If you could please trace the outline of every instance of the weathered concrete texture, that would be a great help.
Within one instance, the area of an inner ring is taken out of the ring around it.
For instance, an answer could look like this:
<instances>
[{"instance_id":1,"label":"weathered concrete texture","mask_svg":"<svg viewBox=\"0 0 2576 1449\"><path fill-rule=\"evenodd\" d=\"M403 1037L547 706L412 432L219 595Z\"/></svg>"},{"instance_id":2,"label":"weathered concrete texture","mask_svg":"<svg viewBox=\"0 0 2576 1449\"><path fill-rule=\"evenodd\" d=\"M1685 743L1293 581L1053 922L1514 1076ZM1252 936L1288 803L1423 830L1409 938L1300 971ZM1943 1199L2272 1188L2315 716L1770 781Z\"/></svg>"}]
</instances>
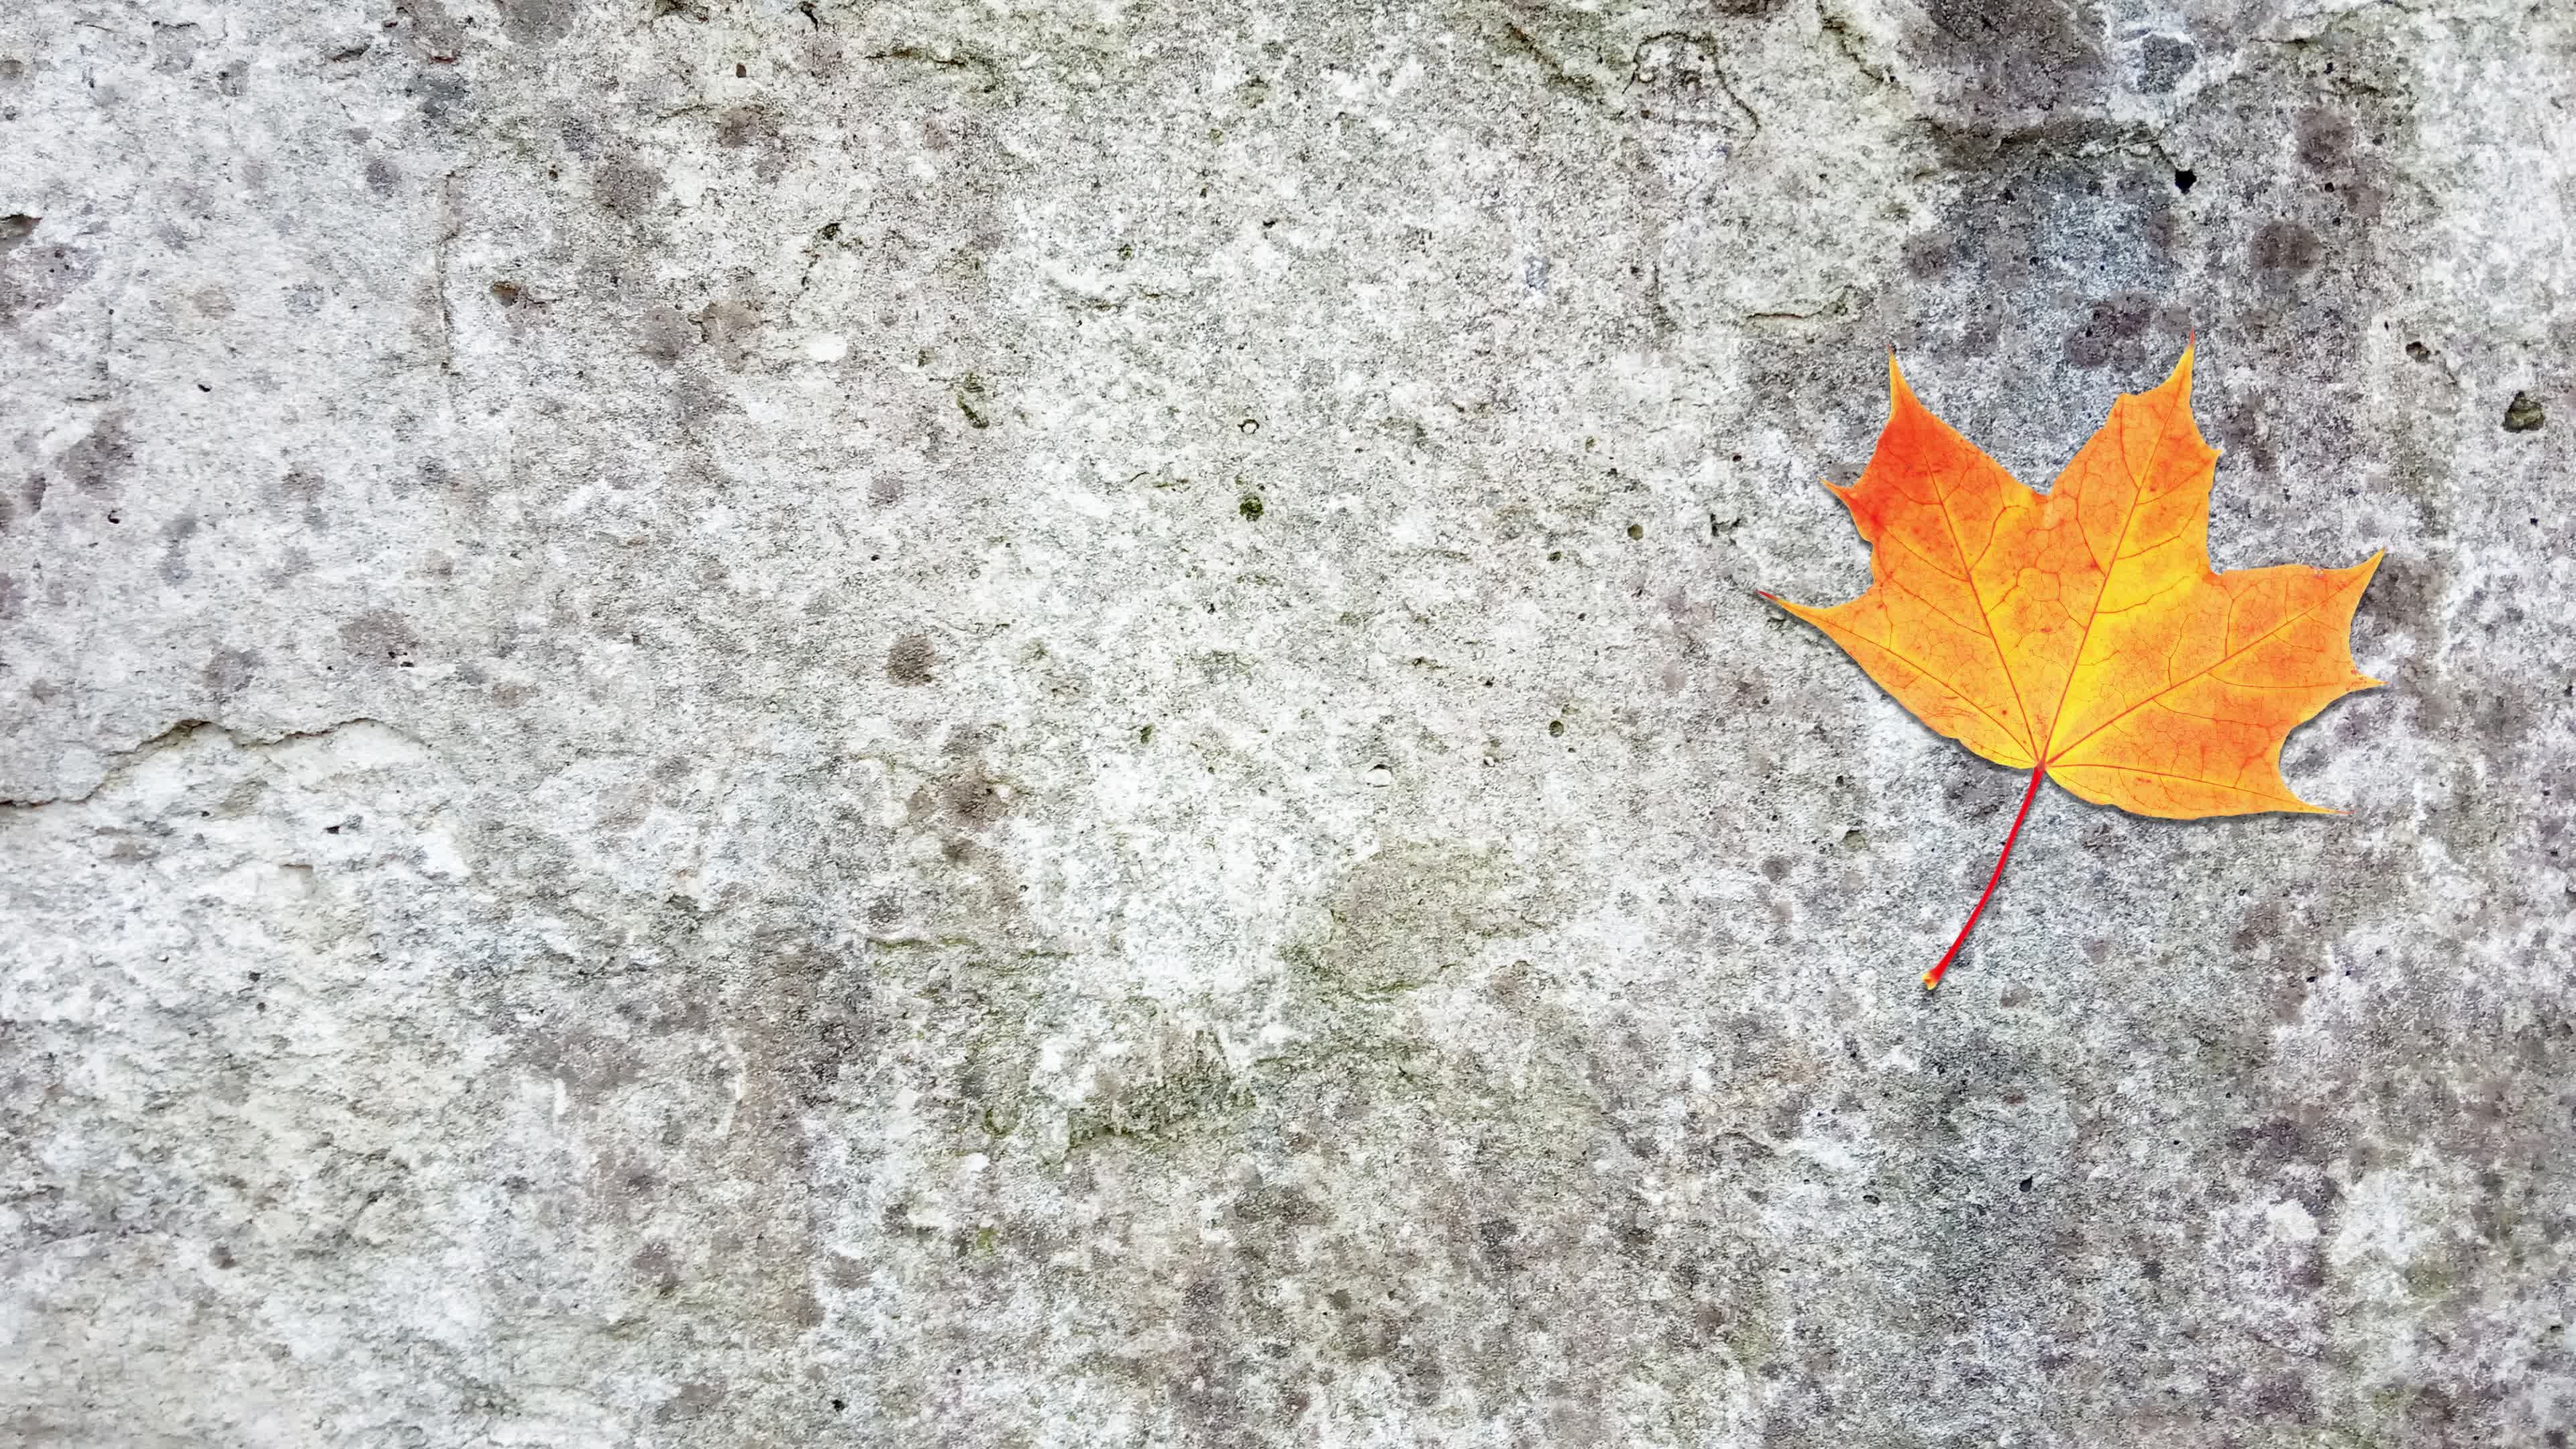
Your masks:
<instances>
[{"instance_id":1,"label":"weathered concrete texture","mask_svg":"<svg viewBox=\"0 0 2576 1449\"><path fill-rule=\"evenodd\" d=\"M2559 1445L2576 1421L2576 987L2570 987L2576 529L2576 12L2561 4L2183 0L874 4L834 0L20 0L0 15L0 798L0 1437L21 1445ZM2198 331L2221 566L2390 556L2361 610L2358 656L2391 687L2344 702L2292 741L2293 782L2348 816L2167 824L2043 797L1998 907L1937 999L1914 984L1982 881L2020 783L1918 727L1827 644L1751 596L1855 593L1866 555L1816 478L1854 475L1881 420L1890 344L1930 403L2036 481Z\"/></svg>"}]
</instances>

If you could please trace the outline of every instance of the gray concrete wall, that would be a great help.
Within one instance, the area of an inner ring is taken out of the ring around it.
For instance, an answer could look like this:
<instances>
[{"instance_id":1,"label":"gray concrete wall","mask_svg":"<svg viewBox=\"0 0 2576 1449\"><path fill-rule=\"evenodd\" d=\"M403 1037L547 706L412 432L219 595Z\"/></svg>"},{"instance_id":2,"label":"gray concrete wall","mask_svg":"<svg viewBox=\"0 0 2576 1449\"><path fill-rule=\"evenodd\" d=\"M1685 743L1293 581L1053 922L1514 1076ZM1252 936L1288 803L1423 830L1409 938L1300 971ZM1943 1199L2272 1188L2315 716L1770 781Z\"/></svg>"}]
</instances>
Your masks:
<instances>
[{"instance_id":1,"label":"gray concrete wall","mask_svg":"<svg viewBox=\"0 0 2576 1449\"><path fill-rule=\"evenodd\" d=\"M2177 0L868 4L837 0L19 0L0 26L0 798L0 1188L0 1438L22 1445L2559 1445L2576 1418L2571 610L2576 610L2576 14L2563 4ZM2355 627L2362 667L2385 679L2293 738L2293 784L2349 815L2171 824L2042 795L1997 908L1941 994L1915 985L1983 880L2020 783L1918 726L1827 644L1751 595L1850 596L1867 558L1818 478L1855 475L1882 419L1891 344L1928 402L2034 483L2198 333L2221 567L2388 557Z\"/></svg>"}]
</instances>

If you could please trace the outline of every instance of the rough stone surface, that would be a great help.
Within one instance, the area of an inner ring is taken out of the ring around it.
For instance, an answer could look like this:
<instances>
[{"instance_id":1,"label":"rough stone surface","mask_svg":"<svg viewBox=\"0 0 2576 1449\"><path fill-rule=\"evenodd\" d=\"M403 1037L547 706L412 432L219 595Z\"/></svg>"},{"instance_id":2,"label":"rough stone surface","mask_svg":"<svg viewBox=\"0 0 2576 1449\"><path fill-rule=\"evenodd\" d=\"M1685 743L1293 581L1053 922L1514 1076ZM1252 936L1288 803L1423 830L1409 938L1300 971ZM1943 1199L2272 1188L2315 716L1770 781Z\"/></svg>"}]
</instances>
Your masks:
<instances>
[{"instance_id":1,"label":"rough stone surface","mask_svg":"<svg viewBox=\"0 0 2576 1449\"><path fill-rule=\"evenodd\" d=\"M2576 12L2560 4L2174 0L1429 0L1380 6L805 0L24 0L1 8L0 1100L0 1439L23 1445L2552 1445L2576 1425L2576 990L2570 978L2576 520L2576 417ZM2020 782L1918 727L1829 646L1751 595L1856 593L1866 554L1815 479L1855 474L1881 420L1891 344L1930 403L2036 481L2197 330L2222 567L2389 555L2357 622L2360 663L2386 680L2293 738L2293 782L2348 816L2159 823L2043 795L1997 910L1937 998L1915 986L1989 866Z\"/></svg>"}]
</instances>

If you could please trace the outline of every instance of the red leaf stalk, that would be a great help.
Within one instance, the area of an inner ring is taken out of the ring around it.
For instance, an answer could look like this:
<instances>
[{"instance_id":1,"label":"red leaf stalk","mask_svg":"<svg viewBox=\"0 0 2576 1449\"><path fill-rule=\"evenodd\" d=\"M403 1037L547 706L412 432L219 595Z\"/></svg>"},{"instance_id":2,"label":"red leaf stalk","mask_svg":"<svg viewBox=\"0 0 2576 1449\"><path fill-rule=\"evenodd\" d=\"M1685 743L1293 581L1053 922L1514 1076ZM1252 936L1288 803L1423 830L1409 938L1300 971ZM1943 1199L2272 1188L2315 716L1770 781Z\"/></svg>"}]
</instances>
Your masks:
<instances>
[{"instance_id":1,"label":"red leaf stalk","mask_svg":"<svg viewBox=\"0 0 2576 1449\"><path fill-rule=\"evenodd\" d=\"M2045 762L2034 767L2030 780L1995 867L1984 890L1957 936L1939 961L1922 976L1922 984L1927 991L1935 988L1961 950L2000 882L2018 836L2046 773Z\"/></svg>"}]
</instances>

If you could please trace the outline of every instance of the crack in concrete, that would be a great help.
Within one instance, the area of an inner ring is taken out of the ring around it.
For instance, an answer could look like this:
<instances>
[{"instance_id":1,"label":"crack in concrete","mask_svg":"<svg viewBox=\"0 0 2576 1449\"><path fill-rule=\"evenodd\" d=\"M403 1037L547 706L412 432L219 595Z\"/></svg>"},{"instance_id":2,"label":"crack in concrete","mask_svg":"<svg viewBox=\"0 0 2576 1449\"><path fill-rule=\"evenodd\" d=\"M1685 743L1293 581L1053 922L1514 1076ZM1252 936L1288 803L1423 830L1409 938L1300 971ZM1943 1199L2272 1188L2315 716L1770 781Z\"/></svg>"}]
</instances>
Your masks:
<instances>
[{"instance_id":1,"label":"crack in concrete","mask_svg":"<svg viewBox=\"0 0 2576 1449\"><path fill-rule=\"evenodd\" d=\"M982 89L987 93L1000 90L1006 77L1000 66L988 57L971 52L955 55L943 56L914 45L904 44L862 54L861 58L873 62L905 62L949 70L970 70L979 72L987 79Z\"/></svg>"},{"instance_id":2,"label":"crack in concrete","mask_svg":"<svg viewBox=\"0 0 2576 1449\"><path fill-rule=\"evenodd\" d=\"M203 730L220 730L232 746L243 751L265 750L295 740L324 738L351 726L372 725L426 751L429 745L412 734L375 717L361 714L309 729L290 729L270 736L247 732L209 720L193 717L180 719L153 735L111 755L113 762L97 781L76 794L0 799L0 811L31 811L52 806L83 804L126 778L153 756L184 745Z\"/></svg>"}]
</instances>

